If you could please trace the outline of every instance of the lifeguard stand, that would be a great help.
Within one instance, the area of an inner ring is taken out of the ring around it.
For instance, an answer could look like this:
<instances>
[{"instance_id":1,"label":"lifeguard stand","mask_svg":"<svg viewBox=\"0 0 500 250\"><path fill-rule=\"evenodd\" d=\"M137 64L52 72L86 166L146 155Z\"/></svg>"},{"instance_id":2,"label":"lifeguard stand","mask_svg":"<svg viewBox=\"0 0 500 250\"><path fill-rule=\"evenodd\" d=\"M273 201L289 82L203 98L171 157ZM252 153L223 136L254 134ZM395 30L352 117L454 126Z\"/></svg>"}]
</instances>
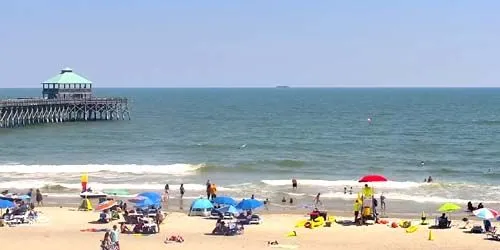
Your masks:
<instances>
[{"instance_id":1,"label":"lifeguard stand","mask_svg":"<svg viewBox=\"0 0 500 250\"><path fill-rule=\"evenodd\" d=\"M81 76L73 72L73 70L69 68L65 68L61 70L61 73L43 82L42 83L43 87L43 91L42 91L44 99L92 99L92 82L84 77Z\"/></svg>"}]
</instances>

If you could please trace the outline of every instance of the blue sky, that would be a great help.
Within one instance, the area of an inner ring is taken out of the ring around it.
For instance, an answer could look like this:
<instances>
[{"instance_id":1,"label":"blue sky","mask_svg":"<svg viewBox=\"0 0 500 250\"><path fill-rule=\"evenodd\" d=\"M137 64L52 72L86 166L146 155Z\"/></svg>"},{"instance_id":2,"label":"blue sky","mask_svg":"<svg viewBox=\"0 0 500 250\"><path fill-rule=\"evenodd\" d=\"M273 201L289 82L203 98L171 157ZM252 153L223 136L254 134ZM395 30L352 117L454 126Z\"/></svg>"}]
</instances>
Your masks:
<instances>
[{"instance_id":1,"label":"blue sky","mask_svg":"<svg viewBox=\"0 0 500 250\"><path fill-rule=\"evenodd\" d=\"M40 87L40 82L58 73L61 68L68 66L94 81L96 87L271 87L277 85L309 87L360 87L393 86L410 87L415 86L500 87L500 1L367 1L298 1L292 0L214 1L175 1L159 0L139 1L125 0L89 1L29 0L23 1L4 1L0 5L0 87Z\"/></svg>"}]
</instances>

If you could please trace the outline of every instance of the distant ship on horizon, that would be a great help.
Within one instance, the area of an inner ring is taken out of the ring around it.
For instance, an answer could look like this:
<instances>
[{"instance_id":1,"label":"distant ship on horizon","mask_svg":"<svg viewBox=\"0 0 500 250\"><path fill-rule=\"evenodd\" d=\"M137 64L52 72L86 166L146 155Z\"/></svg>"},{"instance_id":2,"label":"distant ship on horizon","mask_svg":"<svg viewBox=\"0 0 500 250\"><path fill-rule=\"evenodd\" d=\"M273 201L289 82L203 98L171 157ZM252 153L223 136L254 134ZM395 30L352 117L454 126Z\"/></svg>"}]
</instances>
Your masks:
<instances>
[{"instance_id":1,"label":"distant ship on horizon","mask_svg":"<svg viewBox=\"0 0 500 250\"><path fill-rule=\"evenodd\" d=\"M290 88L290 86L283 85L280 85L276 86L276 88Z\"/></svg>"}]
</instances>

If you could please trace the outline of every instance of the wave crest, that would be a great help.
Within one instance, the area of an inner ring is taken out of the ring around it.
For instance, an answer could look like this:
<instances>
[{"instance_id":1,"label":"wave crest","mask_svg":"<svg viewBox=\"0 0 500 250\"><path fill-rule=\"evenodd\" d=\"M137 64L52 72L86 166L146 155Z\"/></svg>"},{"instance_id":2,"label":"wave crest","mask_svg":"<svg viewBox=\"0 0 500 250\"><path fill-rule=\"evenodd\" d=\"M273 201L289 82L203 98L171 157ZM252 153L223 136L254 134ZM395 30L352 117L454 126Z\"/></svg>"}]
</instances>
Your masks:
<instances>
[{"instance_id":1,"label":"wave crest","mask_svg":"<svg viewBox=\"0 0 500 250\"><path fill-rule=\"evenodd\" d=\"M299 187L300 185L307 186L332 187L345 187L343 186L352 187L361 187L365 185L365 183L359 183L358 181L350 180L338 180L334 181L324 180L306 180L308 179L301 180L297 180ZM369 185L377 188L386 189L407 189L429 185L433 185L428 183L406 182L386 181L388 182L381 182L369 183ZM291 180L262 180L261 182L267 185L274 186L291 186L292 184Z\"/></svg>"},{"instance_id":2,"label":"wave crest","mask_svg":"<svg viewBox=\"0 0 500 250\"><path fill-rule=\"evenodd\" d=\"M177 164L163 165L138 165L134 164L116 165L103 164L103 165L90 164L86 165L20 165L16 164L8 165L0 165L0 173L21 173L25 174L34 173L81 173L85 172L89 173L109 171L107 172L128 173L138 174L153 173L161 174L182 175L193 174L198 170L206 167L206 164L195 164L175 163Z\"/></svg>"}]
</instances>

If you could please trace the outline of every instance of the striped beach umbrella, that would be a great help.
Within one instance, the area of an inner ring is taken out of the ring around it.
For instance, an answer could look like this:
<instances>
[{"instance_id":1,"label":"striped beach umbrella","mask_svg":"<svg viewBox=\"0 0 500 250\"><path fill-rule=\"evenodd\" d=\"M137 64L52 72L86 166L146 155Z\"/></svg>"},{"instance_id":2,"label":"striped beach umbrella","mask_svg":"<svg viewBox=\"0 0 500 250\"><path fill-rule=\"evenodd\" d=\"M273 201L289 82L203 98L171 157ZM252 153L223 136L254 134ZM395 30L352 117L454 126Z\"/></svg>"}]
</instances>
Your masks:
<instances>
[{"instance_id":1,"label":"striped beach umbrella","mask_svg":"<svg viewBox=\"0 0 500 250\"><path fill-rule=\"evenodd\" d=\"M113 200L110 200L106 201L99 203L97 207L96 206L96 210L100 210L100 211L104 210L109 209L115 205L116 205L116 202Z\"/></svg>"},{"instance_id":2,"label":"striped beach umbrella","mask_svg":"<svg viewBox=\"0 0 500 250\"><path fill-rule=\"evenodd\" d=\"M483 208L472 211L474 212L472 213L479 218L487 220L496 218L500 215L498 211L488 208Z\"/></svg>"}]
</instances>

